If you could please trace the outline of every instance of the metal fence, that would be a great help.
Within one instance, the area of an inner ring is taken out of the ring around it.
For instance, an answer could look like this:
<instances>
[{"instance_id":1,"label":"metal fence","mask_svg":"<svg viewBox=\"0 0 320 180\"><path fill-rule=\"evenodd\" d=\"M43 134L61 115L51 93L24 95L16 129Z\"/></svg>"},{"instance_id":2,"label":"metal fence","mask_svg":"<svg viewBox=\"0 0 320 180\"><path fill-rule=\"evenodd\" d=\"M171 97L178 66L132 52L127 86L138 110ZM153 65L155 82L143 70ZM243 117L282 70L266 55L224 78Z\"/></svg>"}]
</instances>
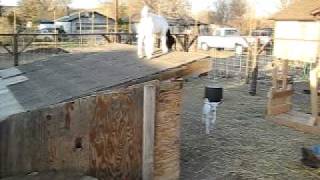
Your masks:
<instances>
[{"instance_id":1,"label":"metal fence","mask_svg":"<svg viewBox=\"0 0 320 180\"><path fill-rule=\"evenodd\" d=\"M246 79L251 78L254 67L252 66L254 59L250 57L248 51L245 51L241 54L237 54L233 51L224 51L210 50L212 58L213 64L213 70L210 74L211 78L237 78L241 81ZM271 76L272 60L276 59L273 55L273 50L271 46L263 50L262 54L257 55L256 61L258 69L258 73L257 78L259 80L270 80ZM289 74L293 81L303 81L308 80L310 68L310 63L302 62L295 62L291 61L293 62L289 62Z\"/></svg>"}]
</instances>

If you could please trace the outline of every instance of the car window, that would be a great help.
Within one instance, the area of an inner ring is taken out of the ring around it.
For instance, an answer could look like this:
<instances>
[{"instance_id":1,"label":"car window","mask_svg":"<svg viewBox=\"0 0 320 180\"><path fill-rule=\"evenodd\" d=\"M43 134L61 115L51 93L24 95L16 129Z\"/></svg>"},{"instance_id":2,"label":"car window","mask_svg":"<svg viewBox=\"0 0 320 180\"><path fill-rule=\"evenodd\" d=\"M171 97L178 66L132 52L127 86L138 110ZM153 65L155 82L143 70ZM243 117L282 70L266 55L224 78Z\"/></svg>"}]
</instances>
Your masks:
<instances>
[{"instance_id":1,"label":"car window","mask_svg":"<svg viewBox=\"0 0 320 180\"><path fill-rule=\"evenodd\" d=\"M225 36L229 36L238 35L238 31L236 30L226 30L225 32Z\"/></svg>"}]
</instances>

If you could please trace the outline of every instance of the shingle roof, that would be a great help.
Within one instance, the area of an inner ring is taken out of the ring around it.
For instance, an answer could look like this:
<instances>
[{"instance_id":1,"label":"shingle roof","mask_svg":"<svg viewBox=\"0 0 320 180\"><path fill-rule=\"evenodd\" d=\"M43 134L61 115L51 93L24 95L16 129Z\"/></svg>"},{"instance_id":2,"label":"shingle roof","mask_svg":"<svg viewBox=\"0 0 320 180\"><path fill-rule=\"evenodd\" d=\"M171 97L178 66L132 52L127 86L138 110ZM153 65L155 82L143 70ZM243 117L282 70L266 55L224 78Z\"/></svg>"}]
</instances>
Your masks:
<instances>
[{"instance_id":1,"label":"shingle roof","mask_svg":"<svg viewBox=\"0 0 320 180\"><path fill-rule=\"evenodd\" d=\"M73 21L73 20L78 18L79 16L79 12L76 12L72 13L68 16L64 16L57 19L56 21L65 22ZM91 16L92 12L90 11L84 11L82 12L81 13L81 17L84 17ZM104 17L106 17L106 16L96 11L94 11L94 13L100 15ZM109 19L111 19L110 17Z\"/></svg>"},{"instance_id":2,"label":"shingle roof","mask_svg":"<svg viewBox=\"0 0 320 180\"><path fill-rule=\"evenodd\" d=\"M281 11L277 13L272 17L269 19L274 20L279 20L300 21L312 21L316 20L314 15L317 15L316 10L320 8L320 0L298 0L298 1L288 6L288 7Z\"/></svg>"}]
</instances>

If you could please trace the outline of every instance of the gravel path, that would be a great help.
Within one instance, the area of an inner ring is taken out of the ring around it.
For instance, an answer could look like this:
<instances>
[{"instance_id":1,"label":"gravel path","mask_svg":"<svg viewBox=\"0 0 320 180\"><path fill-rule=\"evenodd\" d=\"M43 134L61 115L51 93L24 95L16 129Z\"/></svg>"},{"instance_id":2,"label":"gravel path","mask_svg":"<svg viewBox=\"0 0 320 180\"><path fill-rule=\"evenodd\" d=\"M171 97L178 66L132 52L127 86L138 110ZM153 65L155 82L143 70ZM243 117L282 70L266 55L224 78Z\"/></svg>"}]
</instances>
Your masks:
<instances>
[{"instance_id":1,"label":"gravel path","mask_svg":"<svg viewBox=\"0 0 320 180\"><path fill-rule=\"evenodd\" d=\"M223 79L216 81L198 78L189 81L185 85L184 105L183 109L182 126L181 179L185 180L218 179L289 179L291 180L320 179L320 170L316 170L305 167L300 163L301 154L300 149L302 147L320 143L320 136L306 134L284 127L276 125L263 119L266 105L266 95L269 88L266 84L259 84L259 93L254 97L247 94L247 85L242 85L238 82L228 79ZM213 132L209 135L204 135L204 125L200 123L201 118L202 98L205 84L219 84L224 86L224 103L218 107L217 121ZM298 90L294 101L299 103L295 108L308 111L305 107L308 103L307 95L299 94L300 90Z\"/></svg>"}]
</instances>

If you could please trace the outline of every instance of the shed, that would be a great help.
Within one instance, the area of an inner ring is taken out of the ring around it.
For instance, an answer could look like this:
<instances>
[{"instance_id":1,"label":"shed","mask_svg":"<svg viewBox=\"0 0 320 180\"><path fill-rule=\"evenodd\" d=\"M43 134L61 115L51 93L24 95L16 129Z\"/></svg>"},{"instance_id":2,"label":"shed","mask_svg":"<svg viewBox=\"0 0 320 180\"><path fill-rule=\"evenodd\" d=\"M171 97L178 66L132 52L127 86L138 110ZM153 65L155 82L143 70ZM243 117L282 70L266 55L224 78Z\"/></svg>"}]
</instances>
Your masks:
<instances>
[{"instance_id":1,"label":"shed","mask_svg":"<svg viewBox=\"0 0 320 180\"><path fill-rule=\"evenodd\" d=\"M14 68L0 71L0 178L9 176L24 175L35 171L39 172L56 171L73 171L96 177L101 180L118 179L178 179L180 170L180 122L182 94L182 82L180 78L186 75L199 74L207 72L211 69L211 60L205 55L198 53L174 52L147 60L138 59L136 55L136 47L127 45L115 44L106 47L104 51L99 53L79 54L57 56L45 61L39 61Z\"/></svg>"},{"instance_id":2,"label":"shed","mask_svg":"<svg viewBox=\"0 0 320 180\"><path fill-rule=\"evenodd\" d=\"M295 61L314 62L319 57L320 37L320 21L319 16L320 0L299 0L273 16L271 19L275 21L274 48L274 54L276 58L291 60Z\"/></svg>"}]
</instances>

